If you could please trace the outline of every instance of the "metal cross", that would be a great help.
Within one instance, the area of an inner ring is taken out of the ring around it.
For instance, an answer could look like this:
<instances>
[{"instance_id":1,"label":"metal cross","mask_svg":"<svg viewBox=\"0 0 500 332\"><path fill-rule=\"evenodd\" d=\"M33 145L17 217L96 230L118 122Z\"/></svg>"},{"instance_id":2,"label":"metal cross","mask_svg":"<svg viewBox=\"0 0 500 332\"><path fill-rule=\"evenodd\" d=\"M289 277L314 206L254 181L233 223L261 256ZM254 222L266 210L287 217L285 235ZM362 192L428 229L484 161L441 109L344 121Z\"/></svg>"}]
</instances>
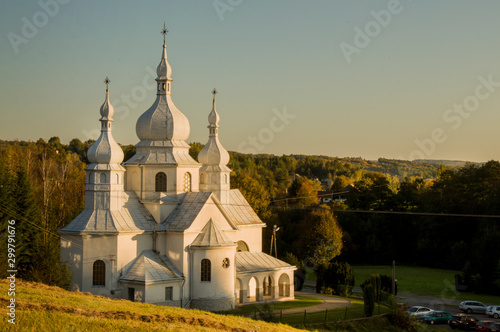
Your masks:
<instances>
[{"instance_id":1,"label":"metal cross","mask_svg":"<svg viewBox=\"0 0 500 332\"><path fill-rule=\"evenodd\" d=\"M104 82L106 85L106 90L108 90L108 85L110 82L110 80L107 76L104 81Z\"/></svg>"},{"instance_id":2,"label":"metal cross","mask_svg":"<svg viewBox=\"0 0 500 332\"><path fill-rule=\"evenodd\" d=\"M212 90L212 93L214 96L215 99L215 96L218 92L215 88Z\"/></svg>"},{"instance_id":3,"label":"metal cross","mask_svg":"<svg viewBox=\"0 0 500 332\"><path fill-rule=\"evenodd\" d=\"M165 39L166 35L169 31L170 30L166 29L165 24L164 22L164 26L162 30L161 31L162 36L163 35L164 43L165 45Z\"/></svg>"}]
</instances>

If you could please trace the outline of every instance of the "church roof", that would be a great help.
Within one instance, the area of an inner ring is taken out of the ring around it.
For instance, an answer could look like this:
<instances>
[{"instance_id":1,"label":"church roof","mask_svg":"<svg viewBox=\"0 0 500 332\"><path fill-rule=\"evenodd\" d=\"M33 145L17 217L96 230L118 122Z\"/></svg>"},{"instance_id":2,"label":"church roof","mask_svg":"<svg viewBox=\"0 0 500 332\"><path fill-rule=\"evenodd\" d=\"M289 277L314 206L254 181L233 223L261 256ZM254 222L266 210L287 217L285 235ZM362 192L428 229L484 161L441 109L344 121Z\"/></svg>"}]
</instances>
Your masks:
<instances>
[{"instance_id":1,"label":"church roof","mask_svg":"<svg viewBox=\"0 0 500 332\"><path fill-rule=\"evenodd\" d=\"M195 239L191 245L197 247L221 247L236 246L235 242L230 239L222 230L218 225L214 223L212 219L210 219L198 236Z\"/></svg>"},{"instance_id":2,"label":"church roof","mask_svg":"<svg viewBox=\"0 0 500 332\"><path fill-rule=\"evenodd\" d=\"M266 254L262 252L236 252L236 269L237 273L257 272L274 270L283 269L295 269L295 267L287 263L276 258Z\"/></svg>"},{"instance_id":3,"label":"church roof","mask_svg":"<svg viewBox=\"0 0 500 332\"><path fill-rule=\"evenodd\" d=\"M210 204L214 204L214 202L210 202L210 197L214 197L215 204L219 206L228 219L229 223L237 228L239 226L264 225L264 224L243 196L240 191L236 189L229 190L229 204L221 204L211 192L190 192L186 194L181 204L177 206L162 225L161 230L176 232L182 232L190 227L205 205Z\"/></svg>"},{"instance_id":4,"label":"church roof","mask_svg":"<svg viewBox=\"0 0 500 332\"><path fill-rule=\"evenodd\" d=\"M212 193L208 192L188 192L185 196L181 204L178 205L168 217L166 221L162 225L162 229L169 231L183 231L190 227L202 209L208 201Z\"/></svg>"},{"instance_id":5,"label":"church roof","mask_svg":"<svg viewBox=\"0 0 500 332\"><path fill-rule=\"evenodd\" d=\"M145 207L139 203L137 195L133 192L128 191L119 194L124 195L123 199L125 203L123 207L119 210L99 209L94 210L86 209L81 213L69 224L57 232L61 233L83 233L106 234L114 234L124 232L140 232L153 230L155 222Z\"/></svg>"},{"instance_id":6,"label":"church roof","mask_svg":"<svg viewBox=\"0 0 500 332\"><path fill-rule=\"evenodd\" d=\"M182 280L182 275L165 255L159 255L151 250L145 250L133 261L131 266L125 274L120 279L120 281L148 284Z\"/></svg>"},{"instance_id":7,"label":"church roof","mask_svg":"<svg viewBox=\"0 0 500 332\"><path fill-rule=\"evenodd\" d=\"M229 216L235 225L239 226L252 225L265 225L258 216L238 189L233 189L229 191L229 203L222 205L225 211Z\"/></svg>"}]
</instances>

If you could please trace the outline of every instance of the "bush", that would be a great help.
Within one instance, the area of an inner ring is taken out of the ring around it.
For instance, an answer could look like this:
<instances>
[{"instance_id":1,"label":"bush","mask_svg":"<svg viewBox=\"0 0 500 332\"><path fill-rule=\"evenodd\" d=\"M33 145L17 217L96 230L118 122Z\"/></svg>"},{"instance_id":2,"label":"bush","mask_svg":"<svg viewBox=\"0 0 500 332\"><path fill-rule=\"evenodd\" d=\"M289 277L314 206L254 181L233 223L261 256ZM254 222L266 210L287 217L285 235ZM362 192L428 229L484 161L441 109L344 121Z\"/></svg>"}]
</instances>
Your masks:
<instances>
[{"instance_id":1,"label":"bush","mask_svg":"<svg viewBox=\"0 0 500 332\"><path fill-rule=\"evenodd\" d=\"M365 317L370 317L373 315L375 300L375 294L373 285L370 283L366 283L368 284L365 284L363 289L364 309L364 313Z\"/></svg>"},{"instance_id":2,"label":"bush","mask_svg":"<svg viewBox=\"0 0 500 332\"><path fill-rule=\"evenodd\" d=\"M334 293L341 296L348 296L352 293L352 289L355 283L354 275L351 266L346 262L333 262L330 266L324 273L324 282L325 288L329 288L333 289Z\"/></svg>"},{"instance_id":3,"label":"bush","mask_svg":"<svg viewBox=\"0 0 500 332\"><path fill-rule=\"evenodd\" d=\"M381 287L381 278L379 274L372 274L370 277L370 283L372 284L374 292L375 300L377 303L380 301Z\"/></svg>"},{"instance_id":4,"label":"bush","mask_svg":"<svg viewBox=\"0 0 500 332\"><path fill-rule=\"evenodd\" d=\"M381 290L382 292L386 292L392 294L392 277L387 275L382 275L380 276L381 282ZM397 283L396 281L395 286L395 293L393 294L397 295L398 290Z\"/></svg>"}]
</instances>

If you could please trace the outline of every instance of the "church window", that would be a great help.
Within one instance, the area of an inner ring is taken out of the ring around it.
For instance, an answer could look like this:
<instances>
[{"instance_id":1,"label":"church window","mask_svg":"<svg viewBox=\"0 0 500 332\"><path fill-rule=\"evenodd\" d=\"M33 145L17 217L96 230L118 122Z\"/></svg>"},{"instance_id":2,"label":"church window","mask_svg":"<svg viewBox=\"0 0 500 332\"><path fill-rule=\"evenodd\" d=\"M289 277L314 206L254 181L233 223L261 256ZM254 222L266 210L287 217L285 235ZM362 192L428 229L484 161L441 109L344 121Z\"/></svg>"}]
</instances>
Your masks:
<instances>
[{"instance_id":1,"label":"church window","mask_svg":"<svg viewBox=\"0 0 500 332\"><path fill-rule=\"evenodd\" d=\"M100 183L106 183L106 175L105 173L101 173L100 176Z\"/></svg>"},{"instance_id":2,"label":"church window","mask_svg":"<svg viewBox=\"0 0 500 332\"><path fill-rule=\"evenodd\" d=\"M227 184L228 182L228 176L226 173L224 176L224 183Z\"/></svg>"},{"instance_id":3,"label":"church window","mask_svg":"<svg viewBox=\"0 0 500 332\"><path fill-rule=\"evenodd\" d=\"M167 91L171 91L169 89L170 85L171 84L167 83Z\"/></svg>"},{"instance_id":4,"label":"church window","mask_svg":"<svg viewBox=\"0 0 500 332\"><path fill-rule=\"evenodd\" d=\"M162 89L165 90L165 83L162 84Z\"/></svg>"},{"instance_id":5,"label":"church window","mask_svg":"<svg viewBox=\"0 0 500 332\"><path fill-rule=\"evenodd\" d=\"M211 264L210 260L206 259L203 259L201 262L201 281L211 281Z\"/></svg>"},{"instance_id":6,"label":"church window","mask_svg":"<svg viewBox=\"0 0 500 332\"><path fill-rule=\"evenodd\" d=\"M158 91L160 91L160 83L158 83L157 86Z\"/></svg>"},{"instance_id":7,"label":"church window","mask_svg":"<svg viewBox=\"0 0 500 332\"><path fill-rule=\"evenodd\" d=\"M166 192L167 190L167 178L165 173L161 172L160 172L156 174L155 181L155 191L158 192Z\"/></svg>"},{"instance_id":8,"label":"church window","mask_svg":"<svg viewBox=\"0 0 500 332\"><path fill-rule=\"evenodd\" d=\"M223 262L222 263L223 268L225 268L225 269L229 267L230 266L230 262L229 258L224 258Z\"/></svg>"},{"instance_id":9,"label":"church window","mask_svg":"<svg viewBox=\"0 0 500 332\"><path fill-rule=\"evenodd\" d=\"M165 287L165 301L172 301L173 299L173 287Z\"/></svg>"},{"instance_id":10,"label":"church window","mask_svg":"<svg viewBox=\"0 0 500 332\"><path fill-rule=\"evenodd\" d=\"M120 184L120 179L119 174L116 174L116 183L119 184Z\"/></svg>"},{"instance_id":11,"label":"church window","mask_svg":"<svg viewBox=\"0 0 500 332\"><path fill-rule=\"evenodd\" d=\"M184 175L184 191L186 192L190 192L191 190L191 174L188 172L187 171Z\"/></svg>"},{"instance_id":12,"label":"church window","mask_svg":"<svg viewBox=\"0 0 500 332\"><path fill-rule=\"evenodd\" d=\"M239 240L241 241L237 241L237 246L236 251L239 252L245 252L249 251L248 245L243 241Z\"/></svg>"},{"instance_id":13,"label":"church window","mask_svg":"<svg viewBox=\"0 0 500 332\"><path fill-rule=\"evenodd\" d=\"M205 182L205 174L201 174L200 177L200 183L204 184Z\"/></svg>"},{"instance_id":14,"label":"church window","mask_svg":"<svg viewBox=\"0 0 500 332\"><path fill-rule=\"evenodd\" d=\"M104 261L100 260L98 260L93 263L93 286L105 286L105 265Z\"/></svg>"},{"instance_id":15,"label":"church window","mask_svg":"<svg viewBox=\"0 0 500 332\"><path fill-rule=\"evenodd\" d=\"M92 183L92 175L90 172L88 175L88 183Z\"/></svg>"}]
</instances>

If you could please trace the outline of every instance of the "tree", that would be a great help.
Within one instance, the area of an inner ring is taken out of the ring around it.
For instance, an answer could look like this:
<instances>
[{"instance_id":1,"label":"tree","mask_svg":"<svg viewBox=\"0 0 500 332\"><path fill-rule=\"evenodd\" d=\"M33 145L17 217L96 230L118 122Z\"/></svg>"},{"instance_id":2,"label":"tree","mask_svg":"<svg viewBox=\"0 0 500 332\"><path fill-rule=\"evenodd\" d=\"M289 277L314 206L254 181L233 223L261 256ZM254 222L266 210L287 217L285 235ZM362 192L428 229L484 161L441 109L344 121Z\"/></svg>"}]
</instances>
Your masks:
<instances>
[{"instance_id":1,"label":"tree","mask_svg":"<svg viewBox=\"0 0 500 332\"><path fill-rule=\"evenodd\" d=\"M323 276L324 272L329 266L331 261L340 254L343 246L342 237L342 230L330 210L326 208L316 209L311 211L302 222L301 228L302 230L302 244L310 263L312 263L316 271L317 277L316 288L316 292L320 293L323 285Z\"/></svg>"},{"instance_id":2,"label":"tree","mask_svg":"<svg viewBox=\"0 0 500 332\"><path fill-rule=\"evenodd\" d=\"M289 191L289 197L293 199L289 201L291 205L302 207L306 207L310 206L317 205L318 201L317 197L317 193L321 188L320 182L311 180L305 177L298 177L293 181Z\"/></svg>"},{"instance_id":3,"label":"tree","mask_svg":"<svg viewBox=\"0 0 500 332\"><path fill-rule=\"evenodd\" d=\"M373 285L370 283L368 283L364 285L363 289L364 309L364 313L365 317L371 317L373 314L375 302L375 294Z\"/></svg>"}]
</instances>

